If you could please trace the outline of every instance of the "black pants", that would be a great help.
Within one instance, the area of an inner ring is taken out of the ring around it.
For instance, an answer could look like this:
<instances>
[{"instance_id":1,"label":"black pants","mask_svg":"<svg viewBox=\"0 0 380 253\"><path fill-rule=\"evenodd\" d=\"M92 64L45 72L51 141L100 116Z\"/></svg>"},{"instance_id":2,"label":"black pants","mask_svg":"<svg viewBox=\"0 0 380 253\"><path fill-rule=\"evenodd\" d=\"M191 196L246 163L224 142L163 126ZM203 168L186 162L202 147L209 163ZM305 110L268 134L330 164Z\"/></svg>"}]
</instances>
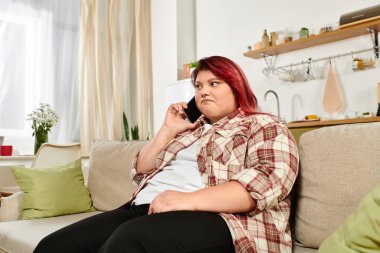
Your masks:
<instances>
[{"instance_id":1,"label":"black pants","mask_svg":"<svg viewBox=\"0 0 380 253\"><path fill-rule=\"evenodd\" d=\"M149 205L131 206L127 205L115 210L96 215L83 220L63 228L49 235L42 240L34 251L34 253L125 253L153 252L168 253L194 252L201 253L227 253L234 252L232 239L227 224L218 214L209 212L179 211L167 212L151 215L147 215Z\"/></svg>"}]
</instances>

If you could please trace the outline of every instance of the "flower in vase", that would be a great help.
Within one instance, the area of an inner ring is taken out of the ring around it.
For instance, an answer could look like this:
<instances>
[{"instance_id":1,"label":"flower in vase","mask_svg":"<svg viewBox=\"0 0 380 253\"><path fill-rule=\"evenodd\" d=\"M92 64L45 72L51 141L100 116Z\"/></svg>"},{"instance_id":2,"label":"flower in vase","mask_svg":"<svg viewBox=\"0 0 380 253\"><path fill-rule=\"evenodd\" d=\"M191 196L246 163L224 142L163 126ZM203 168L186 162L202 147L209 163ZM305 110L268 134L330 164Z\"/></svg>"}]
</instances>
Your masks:
<instances>
[{"instance_id":1,"label":"flower in vase","mask_svg":"<svg viewBox=\"0 0 380 253\"><path fill-rule=\"evenodd\" d=\"M35 136L35 153L36 153L41 144L48 141L48 134L51 130L52 127L58 123L59 118L57 114L52 110L49 104L45 103L40 103L40 105L36 110L26 116L28 116L27 120L33 121L32 122L33 136Z\"/></svg>"}]
</instances>

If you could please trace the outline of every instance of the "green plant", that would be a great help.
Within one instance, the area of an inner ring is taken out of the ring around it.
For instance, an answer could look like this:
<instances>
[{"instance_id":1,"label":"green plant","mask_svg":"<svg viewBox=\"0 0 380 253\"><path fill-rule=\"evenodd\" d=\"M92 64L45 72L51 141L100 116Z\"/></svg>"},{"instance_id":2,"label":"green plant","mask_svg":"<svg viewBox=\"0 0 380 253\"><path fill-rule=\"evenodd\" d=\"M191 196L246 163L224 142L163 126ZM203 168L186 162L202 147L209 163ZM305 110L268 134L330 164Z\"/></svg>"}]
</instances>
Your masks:
<instances>
[{"instance_id":1,"label":"green plant","mask_svg":"<svg viewBox=\"0 0 380 253\"><path fill-rule=\"evenodd\" d=\"M131 134L132 140L139 140L139 129L137 124L129 129L128 119L127 118L125 112L123 112L123 123L125 135L127 141L130 140L130 132Z\"/></svg>"},{"instance_id":2,"label":"green plant","mask_svg":"<svg viewBox=\"0 0 380 253\"><path fill-rule=\"evenodd\" d=\"M131 130L132 140L139 140L139 130L138 125L134 125L136 126L131 127Z\"/></svg>"},{"instance_id":3,"label":"green plant","mask_svg":"<svg viewBox=\"0 0 380 253\"><path fill-rule=\"evenodd\" d=\"M194 61L196 62L191 62L190 64L190 68L194 68L198 67L199 63L198 61Z\"/></svg>"},{"instance_id":4,"label":"green plant","mask_svg":"<svg viewBox=\"0 0 380 253\"><path fill-rule=\"evenodd\" d=\"M129 127L128 121L126 116L124 111L123 113L123 121L124 129L126 140L130 140Z\"/></svg>"}]
</instances>

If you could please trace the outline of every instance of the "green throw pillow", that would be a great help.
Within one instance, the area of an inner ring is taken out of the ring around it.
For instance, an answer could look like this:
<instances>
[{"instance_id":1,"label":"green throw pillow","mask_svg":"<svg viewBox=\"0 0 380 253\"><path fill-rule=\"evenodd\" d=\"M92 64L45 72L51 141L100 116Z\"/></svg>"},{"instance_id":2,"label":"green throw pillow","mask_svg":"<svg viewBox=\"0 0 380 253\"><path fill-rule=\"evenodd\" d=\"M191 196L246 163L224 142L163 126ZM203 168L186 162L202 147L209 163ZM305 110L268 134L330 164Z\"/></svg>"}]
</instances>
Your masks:
<instances>
[{"instance_id":1,"label":"green throw pillow","mask_svg":"<svg viewBox=\"0 0 380 253\"><path fill-rule=\"evenodd\" d=\"M366 195L360 203L358 207L336 231L323 242L318 251L320 253L354 253L358 252L365 253L380 252L380 185L377 185L370 193Z\"/></svg>"},{"instance_id":2,"label":"green throw pillow","mask_svg":"<svg viewBox=\"0 0 380 253\"><path fill-rule=\"evenodd\" d=\"M24 192L22 202L22 219L31 219L49 217L93 211L90 195L85 185L81 168L81 160L79 159L66 165L50 168L27 168L15 166L11 168L22 191Z\"/></svg>"}]
</instances>

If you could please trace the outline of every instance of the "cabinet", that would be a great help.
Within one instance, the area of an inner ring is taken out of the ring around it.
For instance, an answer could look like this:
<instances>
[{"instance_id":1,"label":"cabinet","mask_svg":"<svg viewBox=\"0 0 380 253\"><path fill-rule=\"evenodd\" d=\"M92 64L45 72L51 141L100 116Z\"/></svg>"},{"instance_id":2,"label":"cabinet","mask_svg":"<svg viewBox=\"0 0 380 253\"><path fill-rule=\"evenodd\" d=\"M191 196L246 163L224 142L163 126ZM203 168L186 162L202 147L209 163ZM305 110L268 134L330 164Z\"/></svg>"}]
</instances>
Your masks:
<instances>
[{"instance_id":1,"label":"cabinet","mask_svg":"<svg viewBox=\"0 0 380 253\"><path fill-rule=\"evenodd\" d=\"M380 29L380 17L376 17L366 21L360 21L356 23L341 29L316 35L310 37L289 42L274 46L264 48L244 53L244 56L256 59L259 59L266 55L268 56L272 56L281 54L301 49L307 48L324 44L342 40L358 36L364 35L370 33L371 29L375 32L375 46L378 54L378 50L377 33Z\"/></svg>"}]
</instances>

